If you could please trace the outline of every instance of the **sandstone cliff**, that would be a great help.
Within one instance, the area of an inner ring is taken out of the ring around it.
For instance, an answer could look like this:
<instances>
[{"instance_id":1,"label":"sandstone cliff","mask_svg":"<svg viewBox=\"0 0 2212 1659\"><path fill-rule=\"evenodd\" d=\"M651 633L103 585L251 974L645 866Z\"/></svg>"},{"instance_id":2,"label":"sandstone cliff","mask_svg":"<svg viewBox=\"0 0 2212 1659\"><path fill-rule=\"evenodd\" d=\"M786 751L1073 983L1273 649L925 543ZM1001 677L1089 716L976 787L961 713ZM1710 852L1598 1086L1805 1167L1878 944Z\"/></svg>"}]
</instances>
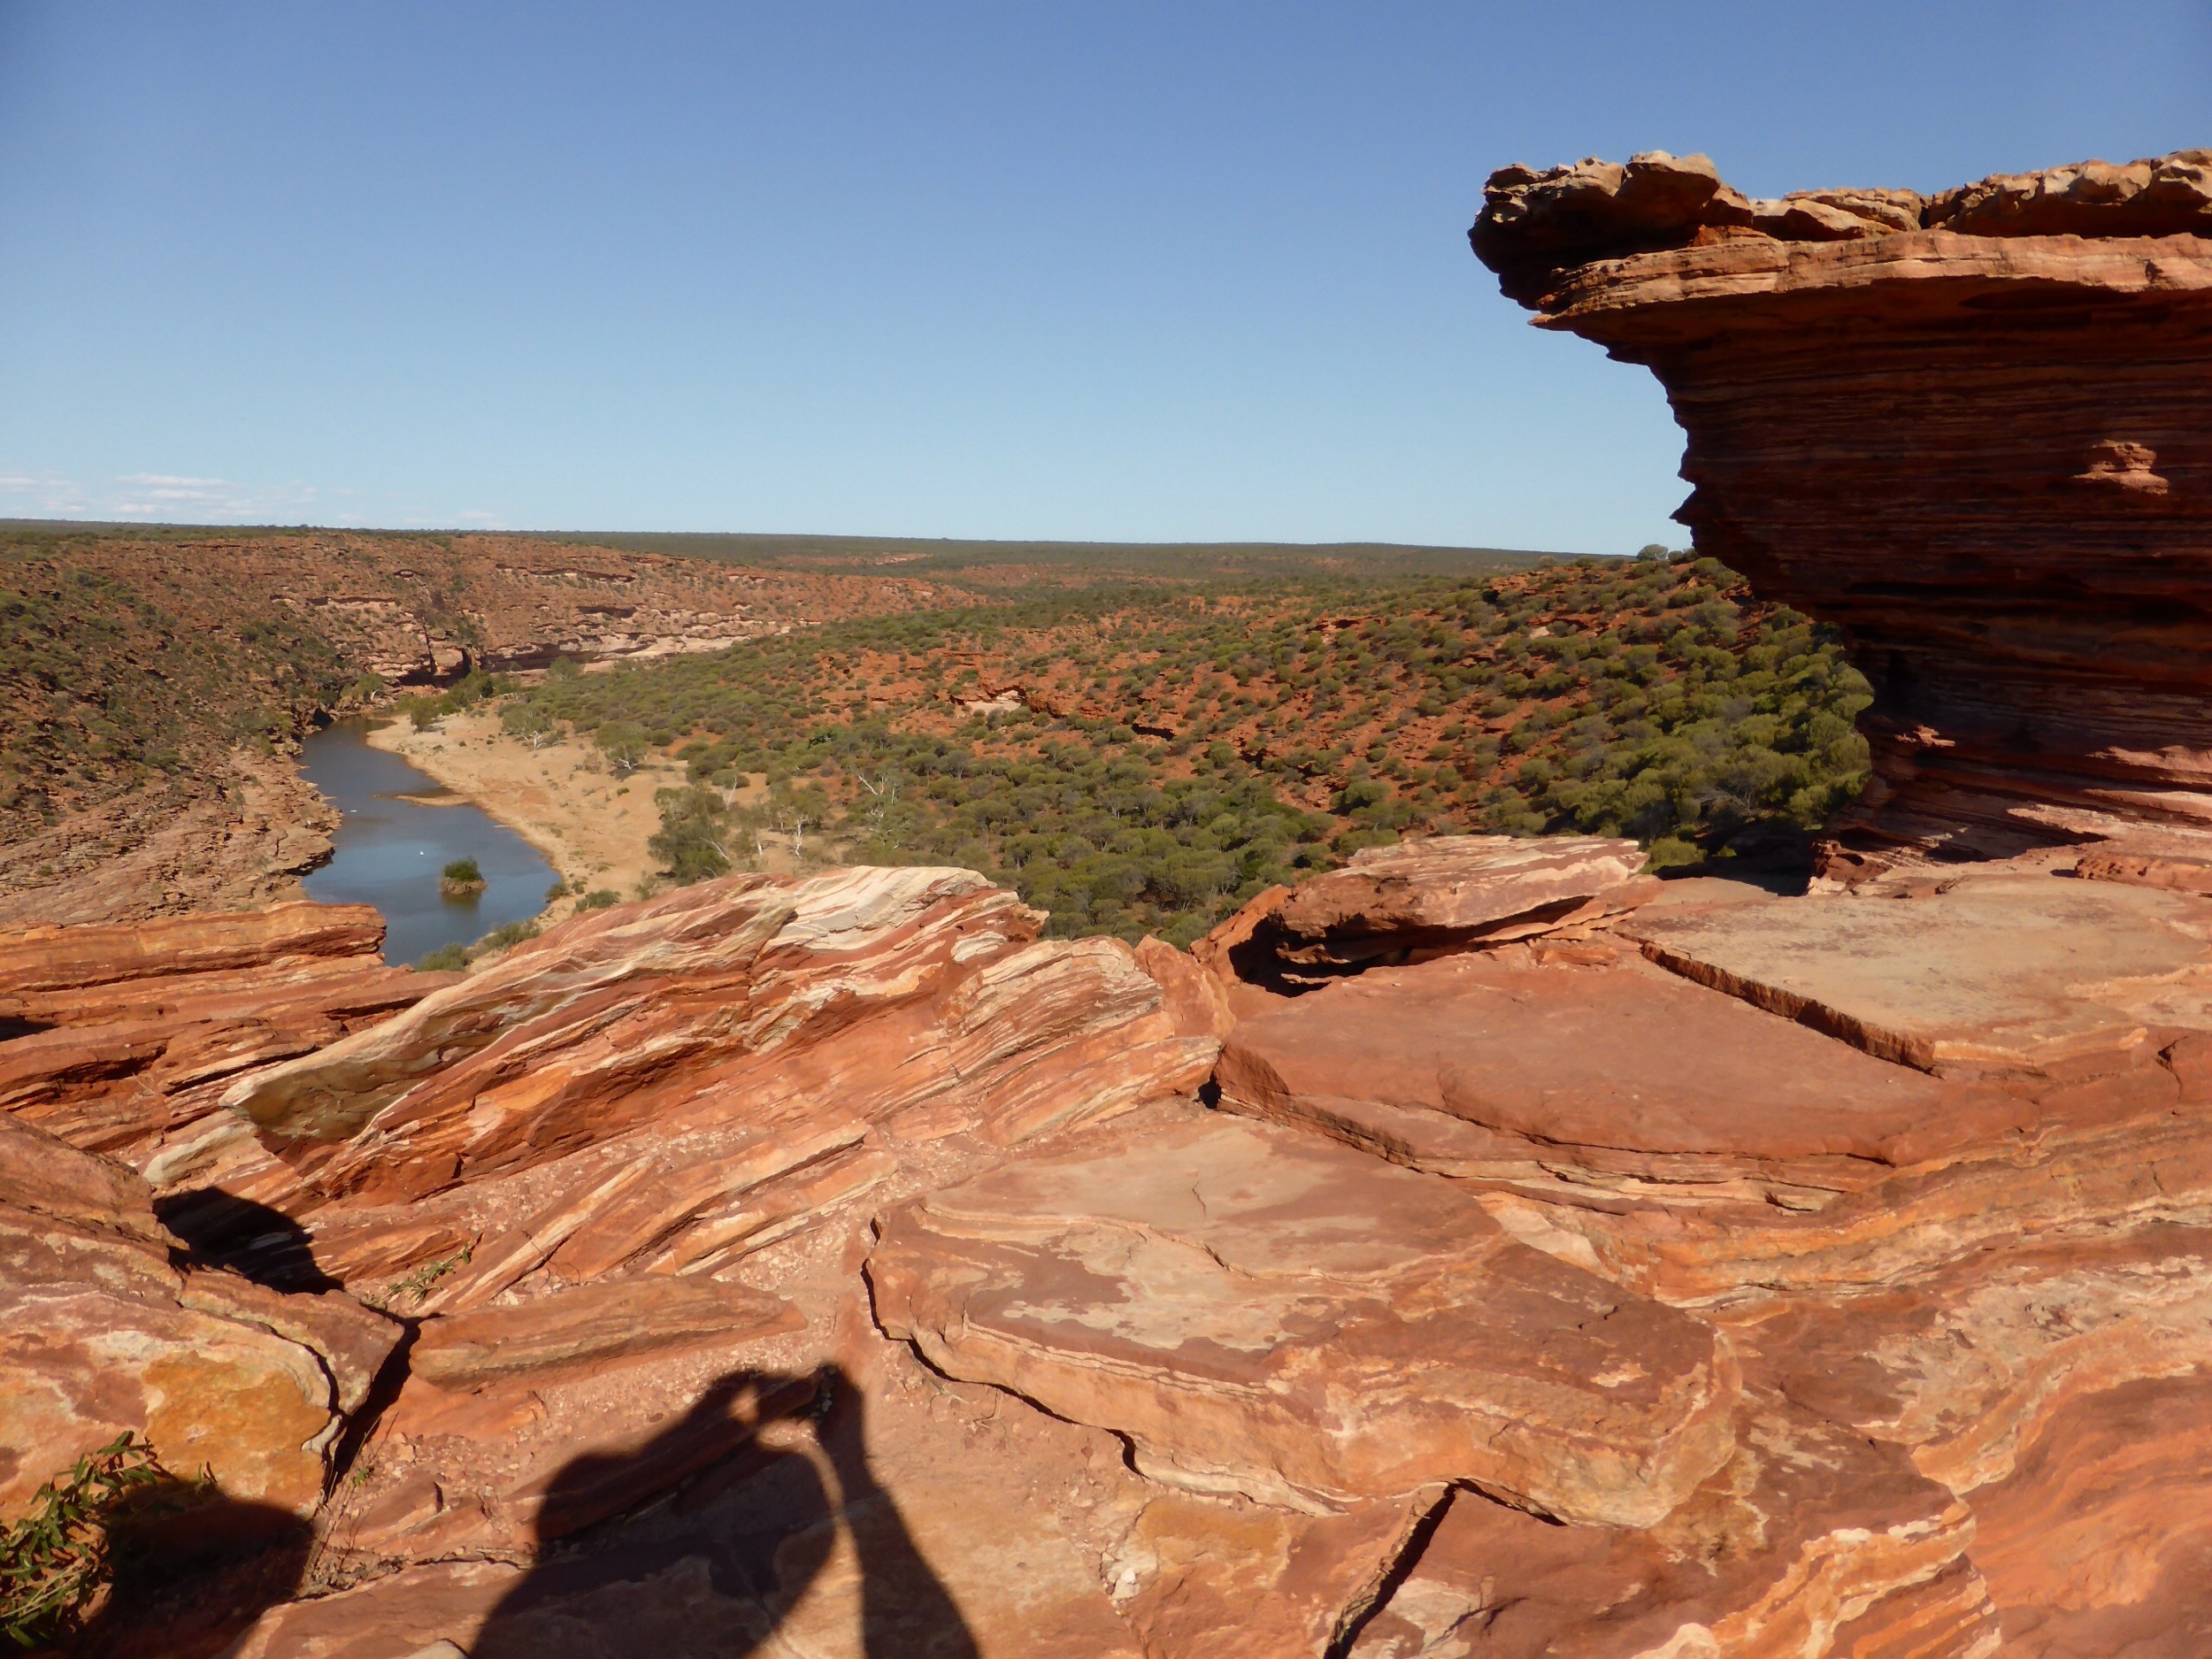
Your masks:
<instances>
[{"instance_id":1,"label":"sandstone cliff","mask_svg":"<svg viewBox=\"0 0 2212 1659\"><path fill-rule=\"evenodd\" d=\"M1902 190L1824 190L1751 201L1722 182L1709 160L1663 155L1493 174L1472 238L1476 251L1543 326L1578 333L1659 376L1688 439L1681 472L1694 490L1677 517L1761 592L1839 626L1878 697L1863 725L1874 744L1877 780L1843 838L1849 847L1999 854L2134 819L2198 828L2207 822L2206 549L2212 545L2212 438L2201 397L2212 364L2212 151L2194 150L2118 166L2098 163L1989 179L1929 197Z\"/></svg>"}]
</instances>

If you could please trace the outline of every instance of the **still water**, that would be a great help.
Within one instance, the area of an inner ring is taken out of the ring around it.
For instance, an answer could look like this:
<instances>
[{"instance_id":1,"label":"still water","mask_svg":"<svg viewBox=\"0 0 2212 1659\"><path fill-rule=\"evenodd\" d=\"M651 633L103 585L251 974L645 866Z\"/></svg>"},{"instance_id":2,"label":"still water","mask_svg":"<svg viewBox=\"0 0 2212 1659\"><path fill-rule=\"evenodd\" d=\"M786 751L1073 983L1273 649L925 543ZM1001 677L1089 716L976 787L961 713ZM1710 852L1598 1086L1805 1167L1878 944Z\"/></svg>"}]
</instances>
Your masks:
<instances>
[{"instance_id":1,"label":"still water","mask_svg":"<svg viewBox=\"0 0 2212 1659\"><path fill-rule=\"evenodd\" d=\"M308 895L323 902L365 902L375 906L387 921L385 960L393 964L410 963L449 943L468 943L497 927L534 916L541 909L556 872L527 842L466 801L443 794L435 780L397 757L368 747L360 724L339 724L305 739L302 768L311 782L344 813L330 863L303 878ZM467 901L446 901L439 895L439 874L447 862L473 856L488 885L482 893ZM420 795L451 804L426 804L410 796Z\"/></svg>"}]
</instances>

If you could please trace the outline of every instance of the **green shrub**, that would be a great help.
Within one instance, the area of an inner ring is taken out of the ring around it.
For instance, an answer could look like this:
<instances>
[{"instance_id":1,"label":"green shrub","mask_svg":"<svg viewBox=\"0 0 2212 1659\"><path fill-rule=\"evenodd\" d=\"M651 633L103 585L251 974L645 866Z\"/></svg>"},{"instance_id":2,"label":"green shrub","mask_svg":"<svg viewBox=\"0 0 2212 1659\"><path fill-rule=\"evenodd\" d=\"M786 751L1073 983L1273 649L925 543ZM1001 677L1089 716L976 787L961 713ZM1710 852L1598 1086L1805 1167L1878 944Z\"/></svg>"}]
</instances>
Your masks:
<instances>
[{"instance_id":1,"label":"green shrub","mask_svg":"<svg viewBox=\"0 0 2212 1659\"><path fill-rule=\"evenodd\" d=\"M595 888L583 895L575 907L578 913L610 907L620 902L619 895L616 891L607 888Z\"/></svg>"},{"instance_id":2,"label":"green shrub","mask_svg":"<svg viewBox=\"0 0 2212 1659\"><path fill-rule=\"evenodd\" d=\"M534 920L523 920L506 925L484 934L470 949L470 957L502 950L539 936L541 930Z\"/></svg>"},{"instance_id":3,"label":"green shrub","mask_svg":"<svg viewBox=\"0 0 2212 1659\"><path fill-rule=\"evenodd\" d=\"M0 1633L22 1650L63 1647L78 1631L83 1614L112 1572L113 1531L127 1516L133 1499L169 1480L150 1448L127 1431L101 1448L85 1455L40 1487L23 1517L0 1534Z\"/></svg>"},{"instance_id":4,"label":"green shrub","mask_svg":"<svg viewBox=\"0 0 2212 1659\"><path fill-rule=\"evenodd\" d=\"M443 866L441 872L442 879L457 884L480 883L483 879L480 867L472 857L465 857L449 862Z\"/></svg>"},{"instance_id":5,"label":"green shrub","mask_svg":"<svg viewBox=\"0 0 2212 1659\"><path fill-rule=\"evenodd\" d=\"M466 968L469 962L468 949L461 944L454 943L439 948L420 956L412 966L418 971L430 972L458 972Z\"/></svg>"},{"instance_id":6,"label":"green shrub","mask_svg":"<svg viewBox=\"0 0 2212 1659\"><path fill-rule=\"evenodd\" d=\"M695 785L681 789L661 789L656 796L661 817L661 827L649 841L649 849L674 882L681 886L727 873L739 860L733 854L739 828L718 791L708 786Z\"/></svg>"},{"instance_id":7,"label":"green shrub","mask_svg":"<svg viewBox=\"0 0 2212 1659\"><path fill-rule=\"evenodd\" d=\"M648 753L647 733L641 726L632 720L612 720L600 725L595 732L595 741L618 774L628 774L642 764Z\"/></svg>"}]
</instances>

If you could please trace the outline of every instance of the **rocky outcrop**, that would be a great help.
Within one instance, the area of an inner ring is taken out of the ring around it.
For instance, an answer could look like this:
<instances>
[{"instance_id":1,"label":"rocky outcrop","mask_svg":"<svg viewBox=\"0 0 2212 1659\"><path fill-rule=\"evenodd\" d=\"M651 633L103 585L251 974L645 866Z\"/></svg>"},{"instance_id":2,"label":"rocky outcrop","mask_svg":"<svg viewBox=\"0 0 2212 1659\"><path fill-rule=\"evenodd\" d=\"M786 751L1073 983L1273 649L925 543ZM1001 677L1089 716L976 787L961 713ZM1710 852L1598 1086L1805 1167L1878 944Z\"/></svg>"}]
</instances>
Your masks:
<instances>
[{"instance_id":1,"label":"rocky outcrop","mask_svg":"<svg viewBox=\"0 0 2212 1659\"><path fill-rule=\"evenodd\" d=\"M351 1032L374 1024L455 978L385 966L380 954L384 925L371 907L296 903L264 910L180 918L131 926L40 926L0 933L0 1016L25 1033L0 1046L0 1110L50 1129L81 1148L108 1153L142 1170L176 1138L189 1138L237 1074L316 1049Z\"/></svg>"},{"instance_id":2,"label":"rocky outcrop","mask_svg":"<svg viewBox=\"0 0 2212 1659\"><path fill-rule=\"evenodd\" d=\"M0 1143L10 1378L32 1486L73 1448L123 1425L191 1448L215 1434L164 1369L189 1343L242 1416L218 1484L312 1532L304 1572L207 1626L249 1655L463 1651L479 1659L603 1652L866 1654L1469 1659L1471 1655L1950 1655L2196 1653L2212 1485L2212 1012L2200 1001L2212 899L2129 864L2092 880L2054 855L1787 899L1711 879L1646 887L1617 845L1410 843L1272 899L1207 964L1158 942L1041 941L1038 915L971 872L917 868L726 879L580 918L362 1027L225 1077L219 1107L144 1160L155 1186L21 1122ZM318 982L374 937L357 917L307 911L179 929L167 947L65 928L0 947L21 1009L104 1021L0 1042L0 1052L191 1004L191 987ZM229 1225L167 1235L149 1206L188 1220L233 1205ZM112 1133L120 1108L52 1118L81 1137Z\"/></svg>"},{"instance_id":3,"label":"rocky outcrop","mask_svg":"<svg viewBox=\"0 0 2212 1659\"><path fill-rule=\"evenodd\" d=\"M1737 1384L1732 1356L1708 1329L1519 1245L1492 1222L1471 1194L1304 1137L1202 1117L998 1171L889 1217L869 1264L878 1319L949 1374L1009 1387L1062 1417L1112 1429L1130 1440L1138 1468L1164 1484L1323 1512L1445 1481L1479 1485L1555 1518L1653 1524L1725 1459Z\"/></svg>"},{"instance_id":4,"label":"rocky outcrop","mask_svg":"<svg viewBox=\"0 0 2212 1659\"><path fill-rule=\"evenodd\" d=\"M171 1259L181 1247L156 1220L146 1184L128 1171L0 1115L0 1522L19 1518L40 1484L127 1430L152 1446L173 1471L188 1479L205 1470L227 1500L303 1518L319 1506L337 1440L403 1334L401 1327L337 1294L283 1297L227 1273L179 1271Z\"/></svg>"},{"instance_id":5,"label":"rocky outcrop","mask_svg":"<svg viewBox=\"0 0 2212 1659\"><path fill-rule=\"evenodd\" d=\"M1257 895L1198 943L1194 954L1222 979L1285 990L1308 989L1371 966L1407 962L1577 929L1646 902L1660 890L1657 880L1638 874L1646 860L1636 842L1619 839L1566 836L1537 841L1507 836L1471 835L1417 838L1356 853L1346 866L1290 887L1271 887Z\"/></svg>"},{"instance_id":6,"label":"rocky outcrop","mask_svg":"<svg viewBox=\"0 0 2212 1659\"><path fill-rule=\"evenodd\" d=\"M204 771L74 810L0 842L0 928L50 924L125 924L148 918L245 910L301 899L300 876L328 859L342 815L303 779L288 755L241 749L209 761Z\"/></svg>"},{"instance_id":7,"label":"rocky outcrop","mask_svg":"<svg viewBox=\"0 0 2212 1659\"><path fill-rule=\"evenodd\" d=\"M1893 190L1822 191L1752 202L1725 186L1705 157L1647 157L1493 174L1472 238L1476 250L1543 326L1574 332L1658 374L1688 438L1682 471L1694 490L1678 514L1703 550L1746 574L1758 592L1838 626L1878 696L1864 719L1877 769L1837 866L1909 851L1981 856L2147 822L2200 829L2208 820L2204 548L2212 535L2212 441L2199 391L2212 364L2212 150L2114 165L2096 163L1990 179L1930 197Z\"/></svg>"}]
</instances>

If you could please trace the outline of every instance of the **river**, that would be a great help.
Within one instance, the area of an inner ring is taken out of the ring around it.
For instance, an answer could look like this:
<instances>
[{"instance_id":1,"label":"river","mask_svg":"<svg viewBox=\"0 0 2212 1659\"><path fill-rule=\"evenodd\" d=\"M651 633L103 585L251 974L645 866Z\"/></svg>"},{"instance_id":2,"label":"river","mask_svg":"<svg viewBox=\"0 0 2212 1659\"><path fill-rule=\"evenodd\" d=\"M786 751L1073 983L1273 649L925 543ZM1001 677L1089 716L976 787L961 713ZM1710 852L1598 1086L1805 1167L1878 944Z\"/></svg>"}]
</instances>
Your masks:
<instances>
[{"instance_id":1,"label":"river","mask_svg":"<svg viewBox=\"0 0 2212 1659\"><path fill-rule=\"evenodd\" d=\"M369 902L381 913L387 925L385 960L394 964L411 963L447 944L468 944L493 929L534 916L542 909L557 872L518 834L396 756L369 747L360 724L343 722L305 739L302 765L306 778L344 814L330 862L303 878L307 895L320 902ZM487 885L483 892L468 900L443 900L439 892L440 873L447 862L474 857Z\"/></svg>"}]
</instances>

